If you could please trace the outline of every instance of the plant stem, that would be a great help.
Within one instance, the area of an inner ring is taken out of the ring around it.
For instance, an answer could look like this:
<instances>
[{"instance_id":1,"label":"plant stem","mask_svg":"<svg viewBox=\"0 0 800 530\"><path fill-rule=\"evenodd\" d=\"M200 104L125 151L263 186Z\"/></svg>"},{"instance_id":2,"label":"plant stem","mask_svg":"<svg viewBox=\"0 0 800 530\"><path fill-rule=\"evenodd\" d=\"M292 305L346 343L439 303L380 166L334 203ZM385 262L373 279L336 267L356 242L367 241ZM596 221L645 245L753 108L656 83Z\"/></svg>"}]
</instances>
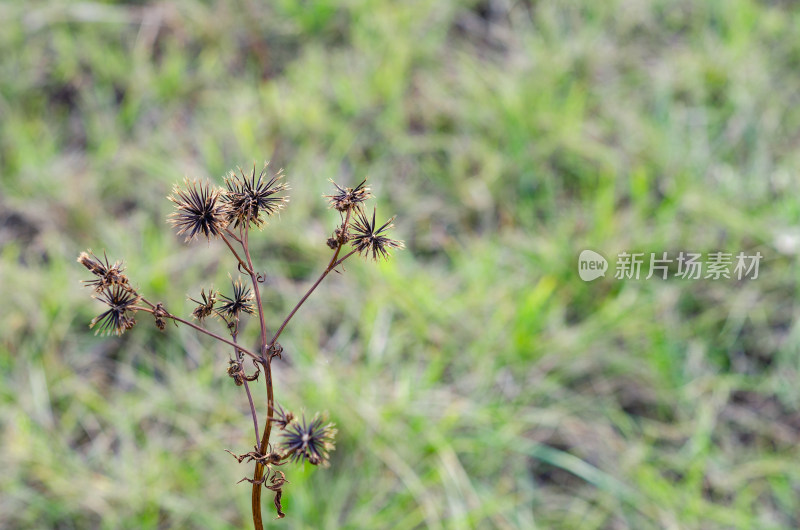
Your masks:
<instances>
[{"instance_id":1,"label":"plant stem","mask_svg":"<svg viewBox=\"0 0 800 530\"><path fill-rule=\"evenodd\" d=\"M245 225L243 233L239 239L243 249L255 295L260 324L261 340L261 357L260 361L264 367L268 409L266 423L259 447L259 451L262 455L268 452L271 429L274 400L271 366L271 358L267 350L267 331L259 284L252 263L249 247L249 226ZM263 525L261 511L261 494L262 486L260 482L264 472L264 465L256 462L254 471L251 501L252 516L255 530L263 530Z\"/></svg>"},{"instance_id":2,"label":"plant stem","mask_svg":"<svg viewBox=\"0 0 800 530\"><path fill-rule=\"evenodd\" d=\"M237 236L228 228L226 228L225 231L235 240L241 244L242 242L241 238Z\"/></svg>"},{"instance_id":3,"label":"plant stem","mask_svg":"<svg viewBox=\"0 0 800 530\"><path fill-rule=\"evenodd\" d=\"M343 244L339 243L331 259L322 274L293 309L283 322L267 346L267 332L258 282L253 268L248 245L248 228L245 224L244 232L239 240L242 245L253 285L260 319L262 348L262 357L261 361L265 369L265 381L267 392L268 411L267 418L260 444L259 452L263 455L268 453L274 407L274 400L271 367L272 356L271 351L280 335L296 312L308 298L327 275L345 260L357 251L352 251L342 258L337 260L342 248ZM261 495L262 487L261 480L264 475L265 466L257 461L254 470L251 505L253 520L255 530L263 530L263 525L261 513ZM346 232L352 212L349 208L341 229Z\"/></svg>"},{"instance_id":4,"label":"plant stem","mask_svg":"<svg viewBox=\"0 0 800 530\"><path fill-rule=\"evenodd\" d=\"M265 371L265 382L267 390L268 414L266 423L259 448L259 451L262 455L267 454L269 447L269 442L271 431L273 408L273 390L271 374L271 359L267 359L264 363ZM255 530L263 530L263 525L261 515L261 494L262 488L260 482L264 474L264 465L257 462L254 469L251 505Z\"/></svg>"},{"instance_id":5,"label":"plant stem","mask_svg":"<svg viewBox=\"0 0 800 530\"><path fill-rule=\"evenodd\" d=\"M270 342L269 349L272 348L288 323L297 311L309 297L329 273L348 258L354 254L356 250L352 251L337 261L337 258L344 244L339 243L330 261L318 279L309 289L292 310L283 322ZM342 230L346 230L350 217L350 210L348 210L346 218L342 226Z\"/></svg>"},{"instance_id":6,"label":"plant stem","mask_svg":"<svg viewBox=\"0 0 800 530\"><path fill-rule=\"evenodd\" d=\"M260 288L257 277L254 270L249 249L249 241L248 236L249 230L247 225L245 225L242 241L242 246L247 264L247 270L252 282L255 295L259 318L260 328L261 333L262 363L266 358L267 332L262 302L260 292Z\"/></svg>"},{"instance_id":7,"label":"plant stem","mask_svg":"<svg viewBox=\"0 0 800 530\"><path fill-rule=\"evenodd\" d=\"M333 270L337 267L348 258L354 254L359 251L356 249L354 249L336 262L333 266Z\"/></svg>"},{"instance_id":8,"label":"plant stem","mask_svg":"<svg viewBox=\"0 0 800 530\"><path fill-rule=\"evenodd\" d=\"M246 377L243 377L243 382L249 403L250 410L253 422L255 435L255 447L259 446L259 429L257 416L251 392L249 388L249 383ZM242 268L250 274L252 279L253 270L248 258L248 263L245 263L233 247L223 233L221 237L237 260ZM235 352L237 358L237 362L241 363L243 359L240 353L240 348L236 347ZM226 231L238 242L244 247L242 240L226 228ZM237 343L238 325L236 330L232 334L233 343ZM260 302L259 304L259 312L260 310Z\"/></svg>"},{"instance_id":9,"label":"plant stem","mask_svg":"<svg viewBox=\"0 0 800 530\"><path fill-rule=\"evenodd\" d=\"M249 402L250 409L254 427L256 446L259 444L259 430L257 417L247 378L243 376L243 382ZM244 375L244 366L241 364L243 360L238 347L234 349L237 360L240 364ZM238 331L231 334L233 341L236 344Z\"/></svg>"},{"instance_id":10,"label":"plant stem","mask_svg":"<svg viewBox=\"0 0 800 530\"><path fill-rule=\"evenodd\" d=\"M332 260L313 285L309 289L288 315L270 342L269 349L271 349L274 345L286 326L298 310L314 291L329 273L345 260L356 252L356 250L354 250L336 262Z\"/></svg>"},{"instance_id":11,"label":"plant stem","mask_svg":"<svg viewBox=\"0 0 800 530\"><path fill-rule=\"evenodd\" d=\"M228 240L224 234L220 234L222 239L236 258L241 266L249 273L251 273L252 269L248 267L248 266L240 257Z\"/></svg>"},{"instance_id":12,"label":"plant stem","mask_svg":"<svg viewBox=\"0 0 800 530\"><path fill-rule=\"evenodd\" d=\"M227 339L193 323L176 316L168 312L164 317L166 317L191 327L198 331L208 335L220 341L240 350L242 352L257 360L261 361L261 358L248 350ZM141 307L137 307L136 310L154 313L152 309ZM142 298L145 303L151 304Z\"/></svg>"}]
</instances>

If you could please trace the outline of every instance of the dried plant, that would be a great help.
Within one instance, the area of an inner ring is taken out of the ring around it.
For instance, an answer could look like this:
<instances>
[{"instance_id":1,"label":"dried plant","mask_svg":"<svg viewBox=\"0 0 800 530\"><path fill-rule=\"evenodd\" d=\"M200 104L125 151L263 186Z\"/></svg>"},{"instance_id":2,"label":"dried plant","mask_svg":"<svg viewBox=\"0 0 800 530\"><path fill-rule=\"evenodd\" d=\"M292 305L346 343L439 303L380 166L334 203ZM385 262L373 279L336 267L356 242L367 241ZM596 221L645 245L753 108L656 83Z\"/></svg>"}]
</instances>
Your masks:
<instances>
[{"instance_id":1,"label":"dried plant","mask_svg":"<svg viewBox=\"0 0 800 530\"><path fill-rule=\"evenodd\" d=\"M312 465L327 465L330 451L334 449L335 427L317 414L308 422L303 414L299 418L274 402L271 363L275 357L281 358L283 349L277 341L291 319L324 279L356 253L365 257L388 259L390 249L403 249L403 243L386 236L394 217L378 228L374 208L370 219L364 211L364 202L372 196L365 180L353 188L335 185L335 194L324 196L340 215L340 221L327 243L334 253L315 282L288 314L274 333L270 333L265 320L260 287L263 277L253 265L249 240L252 229L263 227L267 218L286 206L288 199L283 193L289 188L282 180L282 171L268 177L268 164L256 175L255 165L249 177L240 169L224 177L224 187L185 179L183 187L176 186L168 199L174 203L176 211L167 219L188 242L200 237L210 240L221 239L235 259L238 272L247 278L246 284L240 276L231 280L232 287L229 295L210 289L201 289L198 299L190 298L196 305L192 312L193 321L184 319L170 312L160 303L152 303L132 286L120 261L111 263L105 254L102 259L88 252L81 252L77 260L94 275L85 284L93 289L93 297L109 307L90 322L96 333L120 335L136 325L135 313L151 313L159 330L165 330L167 320L193 328L227 345L233 350L226 371L236 386L243 387L248 399L255 436L253 451L233 455L238 462L254 462L253 476L241 479L252 484L252 512L255 529L263 528L261 513L261 492L263 487L274 493L274 504L278 518L284 517L281 502L284 487L288 482L285 472L276 468L290 462L307 462ZM258 318L260 329L259 347L255 352L239 344L240 319L246 315ZM266 421L261 431L250 386L263 372L266 392ZM206 318L215 316L224 326L229 339L205 327ZM254 372L247 374L246 356L252 361ZM280 439L272 440L273 426L281 433Z\"/></svg>"}]
</instances>

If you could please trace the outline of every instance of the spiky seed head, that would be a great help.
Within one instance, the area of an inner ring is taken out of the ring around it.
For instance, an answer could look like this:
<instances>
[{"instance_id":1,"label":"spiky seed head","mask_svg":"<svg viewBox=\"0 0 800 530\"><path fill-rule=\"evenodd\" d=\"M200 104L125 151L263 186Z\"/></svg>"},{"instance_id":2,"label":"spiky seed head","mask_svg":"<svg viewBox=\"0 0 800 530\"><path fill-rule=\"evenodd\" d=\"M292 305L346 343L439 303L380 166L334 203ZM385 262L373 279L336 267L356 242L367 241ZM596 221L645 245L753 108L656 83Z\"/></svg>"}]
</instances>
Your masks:
<instances>
[{"instance_id":1,"label":"spiky seed head","mask_svg":"<svg viewBox=\"0 0 800 530\"><path fill-rule=\"evenodd\" d=\"M370 188L365 186L367 180L365 179L354 188L346 187L342 187L332 180L330 181L336 189L335 193L331 195L324 195L323 197L327 198L329 202L329 206L341 212L344 212L352 208L359 208L362 203L371 197Z\"/></svg>"},{"instance_id":2,"label":"spiky seed head","mask_svg":"<svg viewBox=\"0 0 800 530\"><path fill-rule=\"evenodd\" d=\"M223 197L227 208L228 221L236 226L245 225L259 227L264 223L265 218L277 212L284 207L289 200L287 196L279 196L278 193L289 189L287 183L279 182L283 175L282 169L268 179L267 171L268 163L266 163L257 178L254 164L251 176L247 177L240 167L238 176L233 170L225 179L226 191Z\"/></svg>"},{"instance_id":3,"label":"spiky seed head","mask_svg":"<svg viewBox=\"0 0 800 530\"><path fill-rule=\"evenodd\" d=\"M168 220L177 230L177 235L185 235L185 242L190 241L200 234L209 239L221 236L228 224L228 218L225 203L220 199L221 190L212 186L208 183L199 183L195 180L184 179L184 189L176 185L168 199L175 204L176 211L169 216Z\"/></svg>"},{"instance_id":4,"label":"spiky seed head","mask_svg":"<svg viewBox=\"0 0 800 530\"><path fill-rule=\"evenodd\" d=\"M101 259L90 252L81 252L76 261L87 268L96 278L89 280L84 280L83 283L94 288L97 293L103 290L103 289L112 285L121 285L128 284L128 278L123 274L124 268L122 262L118 261L111 264L106 255Z\"/></svg>"},{"instance_id":5,"label":"spiky seed head","mask_svg":"<svg viewBox=\"0 0 800 530\"><path fill-rule=\"evenodd\" d=\"M201 302L190 297L189 300L197 304L198 304L193 311L192 314L194 318L201 320L212 314L214 306L216 303L218 293L212 289L207 295L203 289L201 289Z\"/></svg>"},{"instance_id":6,"label":"spiky seed head","mask_svg":"<svg viewBox=\"0 0 800 530\"><path fill-rule=\"evenodd\" d=\"M269 419L273 424L278 426L280 430L284 430L287 426L291 424L295 418L293 413L284 409L281 405L277 405L273 409L273 417Z\"/></svg>"},{"instance_id":7,"label":"spiky seed head","mask_svg":"<svg viewBox=\"0 0 800 530\"><path fill-rule=\"evenodd\" d=\"M254 306L252 302L254 296L251 289L242 283L241 279L232 281L233 295L229 297L222 294L218 295L223 300L222 304L216 311L218 315L226 320L238 320L240 313L254 314Z\"/></svg>"},{"instance_id":8,"label":"spiky seed head","mask_svg":"<svg viewBox=\"0 0 800 530\"><path fill-rule=\"evenodd\" d=\"M96 317L91 322L89 328L99 325L94 334L112 334L121 335L135 325L136 321L134 317L136 310L135 306L142 298L131 289L120 285L116 285L104 288L94 297L107 305L109 309Z\"/></svg>"},{"instance_id":9,"label":"spiky seed head","mask_svg":"<svg viewBox=\"0 0 800 530\"><path fill-rule=\"evenodd\" d=\"M356 217L352 224L353 235L350 240L353 247L357 250L360 255L367 257L371 255L372 259L377 261L378 258L389 259L389 249L401 249L405 246L402 241L391 239L384 234L395 225L393 225L394 216L380 227L376 227L376 213L374 208L371 221L360 208L356 213Z\"/></svg>"},{"instance_id":10,"label":"spiky seed head","mask_svg":"<svg viewBox=\"0 0 800 530\"><path fill-rule=\"evenodd\" d=\"M334 438L337 431L332 423L325 424L320 415L316 414L309 423L303 415L302 420L293 421L284 429L281 443L281 447L285 454L290 455L292 462L306 461L313 465L327 464L329 456L328 452L334 449Z\"/></svg>"}]
</instances>

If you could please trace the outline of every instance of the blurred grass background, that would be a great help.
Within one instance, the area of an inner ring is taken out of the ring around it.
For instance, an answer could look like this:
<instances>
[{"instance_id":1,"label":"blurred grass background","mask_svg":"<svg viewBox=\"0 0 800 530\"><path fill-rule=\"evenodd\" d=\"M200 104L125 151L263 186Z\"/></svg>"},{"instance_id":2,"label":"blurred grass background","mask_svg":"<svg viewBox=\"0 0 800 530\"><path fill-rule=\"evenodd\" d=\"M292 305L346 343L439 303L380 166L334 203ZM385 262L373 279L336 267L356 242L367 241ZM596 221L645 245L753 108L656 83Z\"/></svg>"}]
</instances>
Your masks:
<instances>
[{"instance_id":1,"label":"blurred grass background","mask_svg":"<svg viewBox=\"0 0 800 530\"><path fill-rule=\"evenodd\" d=\"M125 261L135 284L149 297L187 315L201 286L224 286L235 270L220 244L184 246L165 224L170 187L185 176L217 179L232 167L268 160L287 171L292 203L255 240L255 259L268 276L265 297L272 328L325 266L326 240L338 217L322 201L330 177L350 186L368 175L383 218L398 214L396 233L409 246L387 263L348 262L346 274L330 276L282 337L285 361L276 363L276 400L293 410L325 410L340 429L331 469L288 468L284 528L795 528L800 526L800 370L796 255L800 249L798 177L800 166L800 12L793 2L740 0L522 1L347 0L201 2L181 0L130 4L52 1L0 3L0 401L0 528L228 528L249 526L249 488L234 482L251 471L222 450L245 451L253 444L245 396L225 375L228 351L182 328L159 333L147 318L121 338L94 337L86 325L101 308L78 282L86 276L74 259L85 247ZM621 251L759 251L765 256L758 280L738 281L579 281L576 260L585 247L614 258ZM244 338L254 341L258 327L249 323ZM271 517L271 496L265 495L265 517Z\"/></svg>"}]
</instances>

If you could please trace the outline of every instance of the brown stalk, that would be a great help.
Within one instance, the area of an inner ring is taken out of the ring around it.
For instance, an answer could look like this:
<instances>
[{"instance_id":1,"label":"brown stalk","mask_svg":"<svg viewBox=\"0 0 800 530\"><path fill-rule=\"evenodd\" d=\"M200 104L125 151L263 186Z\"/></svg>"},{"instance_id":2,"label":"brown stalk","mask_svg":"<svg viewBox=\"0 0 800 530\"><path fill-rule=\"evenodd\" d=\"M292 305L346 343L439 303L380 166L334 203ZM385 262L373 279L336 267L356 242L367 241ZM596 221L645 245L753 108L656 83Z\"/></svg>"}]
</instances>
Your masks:
<instances>
[{"instance_id":1,"label":"brown stalk","mask_svg":"<svg viewBox=\"0 0 800 530\"><path fill-rule=\"evenodd\" d=\"M257 415L251 393L249 387L249 382L245 376L242 380L248 399L252 418L254 427L256 445L258 445L259 437L259 431ZM237 362L241 363L243 359L240 353L240 349L236 346L235 351ZM232 333L232 338L234 343L237 343L238 325L236 331Z\"/></svg>"},{"instance_id":2,"label":"brown stalk","mask_svg":"<svg viewBox=\"0 0 800 530\"><path fill-rule=\"evenodd\" d=\"M253 270L244 262L227 239L224 234L220 234L222 239L236 258L241 266L249 273ZM240 239L234 236L237 241L241 243Z\"/></svg>"},{"instance_id":3,"label":"brown stalk","mask_svg":"<svg viewBox=\"0 0 800 530\"><path fill-rule=\"evenodd\" d=\"M259 449L260 454L267 454L268 450L271 431L274 398L271 368L271 357L267 352L267 331L258 280L253 267L249 247L249 231L248 224L245 224L243 234L239 239L241 243L247 263L247 267L254 290L259 318L261 338L261 357L260 361L264 367L267 396L267 418ZM255 530L263 530L263 524L261 510L261 482L264 471L264 465L257 461L254 468L251 502L251 508Z\"/></svg>"},{"instance_id":4,"label":"brown stalk","mask_svg":"<svg viewBox=\"0 0 800 530\"><path fill-rule=\"evenodd\" d=\"M340 260L336 260L344 244L340 242L337 247L331 259L321 275L296 305L285 319L270 342L269 348L271 349L275 344L278 338L285 328L288 323L297 311L310 296L329 273L350 256L357 251L353 250ZM342 230L346 231L352 211L348 209L345 221L342 226Z\"/></svg>"},{"instance_id":5,"label":"brown stalk","mask_svg":"<svg viewBox=\"0 0 800 530\"><path fill-rule=\"evenodd\" d=\"M260 361L262 358L237 344L225 338L191 322L176 316L170 313L164 316L166 317L186 325L200 332L210 336L241 351L256 360ZM152 309L143 307L138 307L135 309L150 313L154 312ZM142 301L152 306L151 303L142 298Z\"/></svg>"},{"instance_id":6,"label":"brown stalk","mask_svg":"<svg viewBox=\"0 0 800 530\"><path fill-rule=\"evenodd\" d=\"M259 450L262 455L268 452L274 406L273 389L271 374L271 364L272 356L268 354L275 345L278 338L294 315L329 273L356 251L352 251L340 260L336 261L344 244L340 242L328 264L320 276L287 316L266 347L266 329L263 319L263 313L256 275L251 272L251 278L253 282L259 314L261 318L262 341L265 358L261 361L265 367L265 379L268 396L268 415ZM263 530L263 524L261 516L261 489L260 481L262 480L265 466L259 462L256 462L253 478L253 486L251 503L255 530ZM243 239L243 246L250 270L253 271L247 246L247 231L245 231ZM351 213L349 208L342 229L346 231Z\"/></svg>"}]
</instances>

